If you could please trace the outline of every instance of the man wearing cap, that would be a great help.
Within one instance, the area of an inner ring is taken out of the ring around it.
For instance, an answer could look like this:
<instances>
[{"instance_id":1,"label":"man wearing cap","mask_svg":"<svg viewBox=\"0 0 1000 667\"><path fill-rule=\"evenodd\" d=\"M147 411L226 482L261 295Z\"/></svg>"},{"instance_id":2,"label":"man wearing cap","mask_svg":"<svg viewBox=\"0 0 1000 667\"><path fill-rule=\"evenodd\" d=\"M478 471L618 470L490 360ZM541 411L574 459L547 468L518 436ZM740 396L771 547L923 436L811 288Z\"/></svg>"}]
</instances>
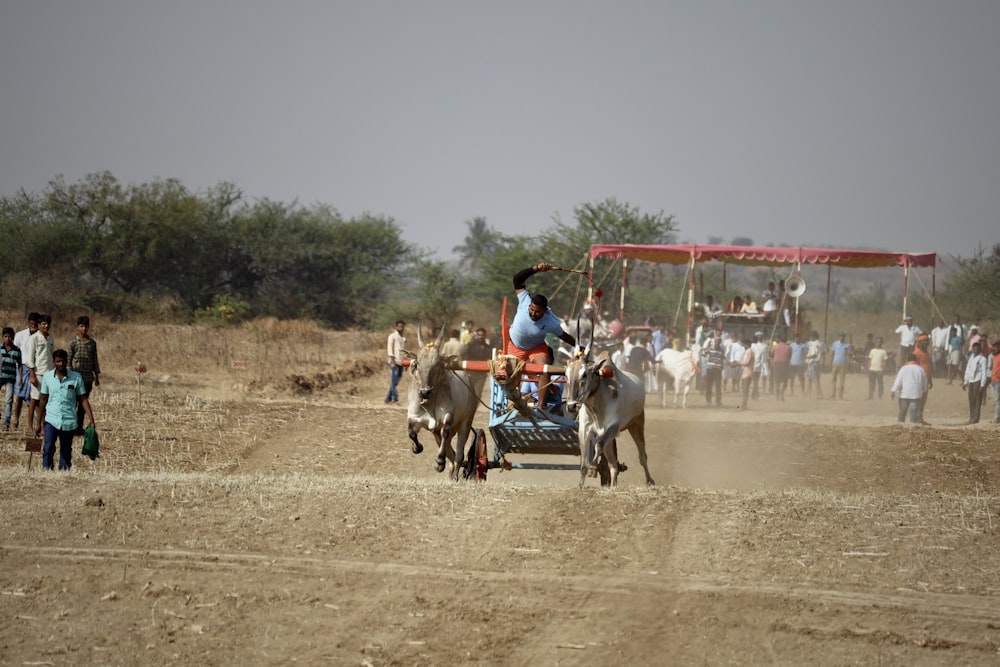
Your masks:
<instances>
[{"instance_id":1,"label":"man wearing cap","mask_svg":"<svg viewBox=\"0 0 1000 667\"><path fill-rule=\"evenodd\" d=\"M518 272L512 279L518 301L517 309L509 330L509 338L505 353L523 361L542 364L552 364L551 352L546 342L546 336L552 334L573 347L577 346L575 338L563 329L559 319L548 306L548 298L539 294L532 296L526 289L526 280L535 273L550 271L553 265L543 262ZM538 390L537 403L539 407L544 406L548 391L549 375L542 375Z\"/></svg>"},{"instance_id":2,"label":"man wearing cap","mask_svg":"<svg viewBox=\"0 0 1000 667\"><path fill-rule=\"evenodd\" d=\"M924 372L927 377L927 386L917 403L917 421L922 424L926 424L923 416L929 390L933 386L932 375L932 360L928 349L929 347L930 338L928 334L922 333L917 338L913 354L916 358L918 364Z\"/></svg>"},{"instance_id":3,"label":"man wearing cap","mask_svg":"<svg viewBox=\"0 0 1000 667\"><path fill-rule=\"evenodd\" d=\"M914 348L916 337L923 332L918 326L914 325L912 316L906 315L903 320L903 323L895 329L895 333L899 335L900 339L899 350L899 358L900 363L905 363Z\"/></svg>"},{"instance_id":4,"label":"man wearing cap","mask_svg":"<svg viewBox=\"0 0 1000 667\"><path fill-rule=\"evenodd\" d=\"M830 398L833 399L838 398L842 400L844 391L848 359L849 359L852 347L851 343L847 339L847 335L845 331L838 332L838 340L834 341L831 347L832 353L832 392Z\"/></svg>"}]
</instances>

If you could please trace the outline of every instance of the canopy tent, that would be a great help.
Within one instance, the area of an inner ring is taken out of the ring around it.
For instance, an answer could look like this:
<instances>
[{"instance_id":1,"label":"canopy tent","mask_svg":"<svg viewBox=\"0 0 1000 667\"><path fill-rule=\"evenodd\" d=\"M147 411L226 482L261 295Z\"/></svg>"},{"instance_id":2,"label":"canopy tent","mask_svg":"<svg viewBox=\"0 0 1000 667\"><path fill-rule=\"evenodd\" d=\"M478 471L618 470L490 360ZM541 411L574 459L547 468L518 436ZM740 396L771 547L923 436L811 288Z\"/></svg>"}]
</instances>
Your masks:
<instances>
[{"instance_id":1,"label":"canopy tent","mask_svg":"<svg viewBox=\"0 0 1000 667\"><path fill-rule=\"evenodd\" d=\"M903 304L903 317L906 317L909 271L910 267L930 267L934 272L936 265L936 253L887 252L864 250L794 247L738 246L686 244L667 245L606 244L592 246L590 252L590 275L593 276L594 260L603 258L623 261L624 268L630 258L659 263L687 264L689 268L688 311L688 328L690 332L691 314L694 302L694 267L696 263L714 261L749 266L771 266L794 265L798 269L803 264L824 264L828 265L827 309L829 305L829 271L834 265L852 268L867 268L901 266L904 271ZM624 303L625 276L627 272L623 267L622 276L622 303Z\"/></svg>"}]
</instances>

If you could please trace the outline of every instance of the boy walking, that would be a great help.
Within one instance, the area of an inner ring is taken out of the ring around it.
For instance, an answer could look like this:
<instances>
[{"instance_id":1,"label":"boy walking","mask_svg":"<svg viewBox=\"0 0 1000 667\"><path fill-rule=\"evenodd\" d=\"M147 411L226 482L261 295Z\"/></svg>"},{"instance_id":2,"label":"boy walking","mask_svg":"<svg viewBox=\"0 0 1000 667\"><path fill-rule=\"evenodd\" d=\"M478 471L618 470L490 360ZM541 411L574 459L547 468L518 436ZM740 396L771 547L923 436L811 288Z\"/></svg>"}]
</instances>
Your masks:
<instances>
[{"instance_id":1,"label":"boy walking","mask_svg":"<svg viewBox=\"0 0 1000 667\"><path fill-rule=\"evenodd\" d=\"M84 315L77 318L77 338L70 343L68 355L68 367L81 375L88 398L92 395L92 389L100 384L99 376L100 370L96 342L89 335L90 320L88 316ZM84 408L80 401L77 408L77 435L83 435Z\"/></svg>"},{"instance_id":2,"label":"boy walking","mask_svg":"<svg viewBox=\"0 0 1000 667\"><path fill-rule=\"evenodd\" d=\"M20 373L16 383L12 416L13 420L13 427L15 431L19 430L20 416L24 402L30 402L30 391L31 387L29 370L27 365L23 363L26 358L28 341L38 328L38 321L41 316L38 312L31 312L27 318L27 327L15 333L13 341L15 346L19 349L22 361Z\"/></svg>"},{"instance_id":3,"label":"boy walking","mask_svg":"<svg viewBox=\"0 0 1000 667\"><path fill-rule=\"evenodd\" d=\"M44 440L42 456L43 469L53 470L57 440L59 449L59 470L68 471L72 464L72 444L74 433L81 424L77 422L76 414L78 402L82 405L90 424L95 424L94 418L87 395L84 391L82 378L79 374L67 368L67 351L60 349L53 352L54 368L44 374L41 381L39 406L40 418L44 427Z\"/></svg>"},{"instance_id":4,"label":"boy walking","mask_svg":"<svg viewBox=\"0 0 1000 667\"><path fill-rule=\"evenodd\" d=\"M2 348L0 348L0 393L3 397L3 407L2 430L9 431L16 384L22 368L20 349L13 342L15 333L12 327L3 327L2 332Z\"/></svg>"},{"instance_id":5,"label":"boy walking","mask_svg":"<svg viewBox=\"0 0 1000 667\"><path fill-rule=\"evenodd\" d=\"M38 437L42 434L43 424L40 417L36 428L35 413L40 396L39 391L43 375L54 367L53 357L54 345L54 340L49 334L52 318L48 315L40 315L38 321L38 330L28 339L27 350L24 355L24 364L29 368L30 390L30 399L28 411L29 432Z\"/></svg>"}]
</instances>

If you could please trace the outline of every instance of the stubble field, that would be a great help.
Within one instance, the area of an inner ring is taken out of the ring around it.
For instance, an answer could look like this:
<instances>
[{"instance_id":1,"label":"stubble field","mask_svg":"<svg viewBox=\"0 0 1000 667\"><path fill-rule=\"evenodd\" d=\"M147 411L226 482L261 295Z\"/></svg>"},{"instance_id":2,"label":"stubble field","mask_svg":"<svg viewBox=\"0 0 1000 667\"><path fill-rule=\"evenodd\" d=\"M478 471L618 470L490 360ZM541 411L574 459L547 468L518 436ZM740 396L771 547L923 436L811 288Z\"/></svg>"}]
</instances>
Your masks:
<instances>
[{"instance_id":1,"label":"stubble field","mask_svg":"<svg viewBox=\"0 0 1000 667\"><path fill-rule=\"evenodd\" d=\"M965 393L940 381L932 391L923 428L896 424L893 400L868 401L863 376L851 375L844 401L764 397L739 412L733 392L715 409L692 393L687 410L662 409L651 394L646 404L649 459L656 487L644 487L629 435L620 440L621 458L630 465L618 489L578 488L578 472L491 471L486 484L452 483L434 471L432 452L412 456L405 430L405 409L382 404L388 375L382 361L383 338L264 323L223 334L121 328L95 332L104 357L105 380L92 398L102 438L100 459L89 461L76 450L72 473L43 473L17 433L0 440L0 665L254 664L437 665L773 664L994 665L1000 658L1000 427L986 422L968 427ZM139 360L150 370L141 376L132 369Z\"/></svg>"}]
</instances>

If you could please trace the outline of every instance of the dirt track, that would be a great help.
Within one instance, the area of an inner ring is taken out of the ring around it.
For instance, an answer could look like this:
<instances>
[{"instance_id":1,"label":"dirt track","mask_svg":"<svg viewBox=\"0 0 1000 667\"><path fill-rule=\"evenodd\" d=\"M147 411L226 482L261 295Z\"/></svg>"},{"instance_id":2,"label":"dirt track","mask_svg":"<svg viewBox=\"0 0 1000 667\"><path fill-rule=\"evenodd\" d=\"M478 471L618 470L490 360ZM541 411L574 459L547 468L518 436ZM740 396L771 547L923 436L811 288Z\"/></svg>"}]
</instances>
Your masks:
<instances>
[{"instance_id":1,"label":"dirt track","mask_svg":"<svg viewBox=\"0 0 1000 667\"><path fill-rule=\"evenodd\" d=\"M966 396L954 386L935 387L926 414L933 427L896 426L894 402L864 402L860 376L851 376L846 401L764 398L746 411L708 408L693 394L687 411L647 407L650 465L658 486L646 488L636 467L623 475L620 489L577 488L578 472L492 471L486 485L452 484L433 471L433 453L412 456L405 434L405 410L381 405L375 386L359 397L328 395L296 400L180 401L168 394L165 424L198 418L202 430L172 438L152 422L142 432L109 423L101 460L78 460L71 476L25 471L19 440L4 440L0 564L0 664L345 664L349 665L860 664L907 665L997 664L1000 658L1000 445L996 425L963 426ZM636 462L628 435L619 446L624 461Z\"/></svg>"}]
</instances>

